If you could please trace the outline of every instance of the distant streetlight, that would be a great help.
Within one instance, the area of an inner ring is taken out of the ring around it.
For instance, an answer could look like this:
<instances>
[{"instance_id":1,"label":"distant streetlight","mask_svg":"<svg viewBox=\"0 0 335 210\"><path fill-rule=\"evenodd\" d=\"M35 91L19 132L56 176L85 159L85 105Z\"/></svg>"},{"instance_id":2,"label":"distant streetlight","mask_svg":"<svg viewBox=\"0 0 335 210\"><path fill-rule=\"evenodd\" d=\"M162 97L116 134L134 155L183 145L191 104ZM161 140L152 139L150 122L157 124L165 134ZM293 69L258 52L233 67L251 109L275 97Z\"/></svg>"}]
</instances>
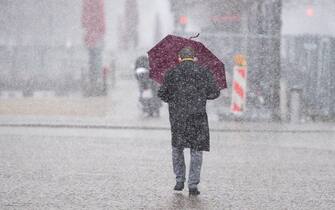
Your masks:
<instances>
[{"instance_id":1,"label":"distant streetlight","mask_svg":"<svg viewBox=\"0 0 335 210\"><path fill-rule=\"evenodd\" d=\"M310 5L309 5L306 10L306 15L309 17L313 17L315 14L314 8Z\"/></svg>"},{"instance_id":2,"label":"distant streetlight","mask_svg":"<svg viewBox=\"0 0 335 210\"><path fill-rule=\"evenodd\" d=\"M186 27L189 21L189 20L187 16L180 16L179 18L179 22L182 33L185 33Z\"/></svg>"},{"instance_id":3,"label":"distant streetlight","mask_svg":"<svg viewBox=\"0 0 335 210\"><path fill-rule=\"evenodd\" d=\"M186 25L188 22L188 17L186 16L180 16L179 21L180 24L182 25Z\"/></svg>"}]
</instances>

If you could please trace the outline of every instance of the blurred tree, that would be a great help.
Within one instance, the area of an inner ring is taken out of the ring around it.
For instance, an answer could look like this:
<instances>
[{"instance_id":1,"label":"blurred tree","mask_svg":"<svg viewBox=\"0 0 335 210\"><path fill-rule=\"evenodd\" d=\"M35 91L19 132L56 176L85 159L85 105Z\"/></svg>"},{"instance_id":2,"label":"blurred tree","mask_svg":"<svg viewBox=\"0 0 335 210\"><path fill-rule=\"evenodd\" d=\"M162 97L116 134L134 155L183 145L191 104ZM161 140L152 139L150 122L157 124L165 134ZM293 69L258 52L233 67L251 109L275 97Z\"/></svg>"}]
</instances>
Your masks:
<instances>
[{"instance_id":1,"label":"blurred tree","mask_svg":"<svg viewBox=\"0 0 335 210\"><path fill-rule=\"evenodd\" d=\"M261 0L249 1L247 7L248 27L248 32L251 37L249 37L247 42L248 48L248 54L254 65L254 74L250 74L250 80L254 83L256 87L262 87L264 96L267 102L267 106L272 112L272 119L276 121L280 121L280 90L281 68L281 32L282 22L281 18L282 8L282 0L275 0L271 1Z\"/></svg>"},{"instance_id":2,"label":"blurred tree","mask_svg":"<svg viewBox=\"0 0 335 210\"><path fill-rule=\"evenodd\" d=\"M118 16L117 26L118 42L118 49L121 50L126 48L126 43L125 30L123 19L123 16L119 15L121 16Z\"/></svg>"},{"instance_id":3,"label":"blurred tree","mask_svg":"<svg viewBox=\"0 0 335 210\"><path fill-rule=\"evenodd\" d=\"M270 62L273 68L271 73L272 77L271 88L270 87L271 94L271 98L270 102L272 111L272 119L276 121L280 121L280 90L281 68L281 34L282 22L281 18L282 8L282 0L274 0L272 8L273 8L272 15L270 19L269 26L270 24L269 32L273 39L271 39L270 52Z\"/></svg>"},{"instance_id":4,"label":"blurred tree","mask_svg":"<svg viewBox=\"0 0 335 210\"><path fill-rule=\"evenodd\" d=\"M161 22L158 14L156 14L155 25L155 29L154 38L155 44L161 40L162 38L161 26Z\"/></svg>"},{"instance_id":5,"label":"blurred tree","mask_svg":"<svg viewBox=\"0 0 335 210\"><path fill-rule=\"evenodd\" d=\"M82 24L86 31L85 40L86 45L90 48L94 48L98 46L100 44L99 42L103 41L103 37L105 33L105 27L104 6L104 0L83 0L83 1Z\"/></svg>"},{"instance_id":6,"label":"blurred tree","mask_svg":"<svg viewBox=\"0 0 335 210\"><path fill-rule=\"evenodd\" d=\"M100 90L102 90L102 84L100 84L102 80L102 54L104 42L105 27L104 6L104 0L83 0L82 23L83 26L86 31L85 42L89 52L89 71L88 75L90 88L88 93L84 95L93 96L101 95Z\"/></svg>"},{"instance_id":7,"label":"blurred tree","mask_svg":"<svg viewBox=\"0 0 335 210\"><path fill-rule=\"evenodd\" d=\"M125 10L124 14L125 22L125 28L124 33L125 31L124 37L126 38L125 47L127 49L132 48L136 48L138 45L138 28L139 18L137 0L126 0L125 5Z\"/></svg>"}]
</instances>

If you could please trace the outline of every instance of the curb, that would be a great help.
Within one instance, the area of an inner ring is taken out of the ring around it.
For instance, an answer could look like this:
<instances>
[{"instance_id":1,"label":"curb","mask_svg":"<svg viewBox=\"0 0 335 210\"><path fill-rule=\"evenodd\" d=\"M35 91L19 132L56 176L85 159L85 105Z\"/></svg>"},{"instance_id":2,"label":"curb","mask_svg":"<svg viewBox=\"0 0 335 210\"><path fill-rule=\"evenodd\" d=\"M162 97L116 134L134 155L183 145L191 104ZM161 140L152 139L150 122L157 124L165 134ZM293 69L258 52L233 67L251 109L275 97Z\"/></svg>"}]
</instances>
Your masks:
<instances>
[{"instance_id":1,"label":"curb","mask_svg":"<svg viewBox=\"0 0 335 210\"><path fill-rule=\"evenodd\" d=\"M58 124L36 123L10 123L6 124L0 124L0 127L22 127L37 128L57 128L80 129L101 129L124 130L152 130L169 131L171 127L163 126L154 126L146 125L148 126L130 125L115 125L109 124L101 125L79 124ZM335 129L309 129L311 130L292 128L262 129L240 128L231 128L228 127L224 128L210 128L210 132L218 132L241 133L297 133L335 133Z\"/></svg>"}]
</instances>

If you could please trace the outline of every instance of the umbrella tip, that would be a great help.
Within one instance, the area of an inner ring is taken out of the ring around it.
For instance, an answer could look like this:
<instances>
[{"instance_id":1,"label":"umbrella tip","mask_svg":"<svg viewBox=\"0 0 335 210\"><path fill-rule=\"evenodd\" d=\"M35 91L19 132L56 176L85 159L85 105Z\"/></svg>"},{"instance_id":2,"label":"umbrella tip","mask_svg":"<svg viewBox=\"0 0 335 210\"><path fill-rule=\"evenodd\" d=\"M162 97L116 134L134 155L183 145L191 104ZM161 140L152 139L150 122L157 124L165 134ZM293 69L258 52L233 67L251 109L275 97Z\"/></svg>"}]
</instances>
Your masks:
<instances>
[{"instance_id":1,"label":"umbrella tip","mask_svg":"<svg viewBox=\"0 0 335 210\"><path fill-rule=\"evenodd\" d=\"M200 33L198 33L194 36L192 36L188 39L193 39L199 37Z\"/></svg>"}]
</instances>

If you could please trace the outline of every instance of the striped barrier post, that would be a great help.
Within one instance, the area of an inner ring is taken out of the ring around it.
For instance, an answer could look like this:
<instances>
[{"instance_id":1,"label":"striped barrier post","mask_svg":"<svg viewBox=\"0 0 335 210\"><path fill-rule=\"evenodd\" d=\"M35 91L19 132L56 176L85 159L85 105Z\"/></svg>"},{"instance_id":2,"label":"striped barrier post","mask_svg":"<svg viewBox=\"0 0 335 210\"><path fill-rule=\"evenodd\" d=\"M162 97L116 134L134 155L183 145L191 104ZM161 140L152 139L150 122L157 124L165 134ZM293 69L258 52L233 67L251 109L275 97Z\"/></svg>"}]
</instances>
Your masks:
<instances>
[{"instance_id":1,"label":"striped barrier post","mask_svg":"<svg viewBox=\"0 0 335 210\"><path fill-rule=\"evenodd\" d=\"M245 57L242 55L237 55L234 57L235 67L234 65L233 76L232 92L231 111L232 113L241 115L245 110L246 108L246 102L247 82L247 63Z\"/></svg>"}]
</instances>

